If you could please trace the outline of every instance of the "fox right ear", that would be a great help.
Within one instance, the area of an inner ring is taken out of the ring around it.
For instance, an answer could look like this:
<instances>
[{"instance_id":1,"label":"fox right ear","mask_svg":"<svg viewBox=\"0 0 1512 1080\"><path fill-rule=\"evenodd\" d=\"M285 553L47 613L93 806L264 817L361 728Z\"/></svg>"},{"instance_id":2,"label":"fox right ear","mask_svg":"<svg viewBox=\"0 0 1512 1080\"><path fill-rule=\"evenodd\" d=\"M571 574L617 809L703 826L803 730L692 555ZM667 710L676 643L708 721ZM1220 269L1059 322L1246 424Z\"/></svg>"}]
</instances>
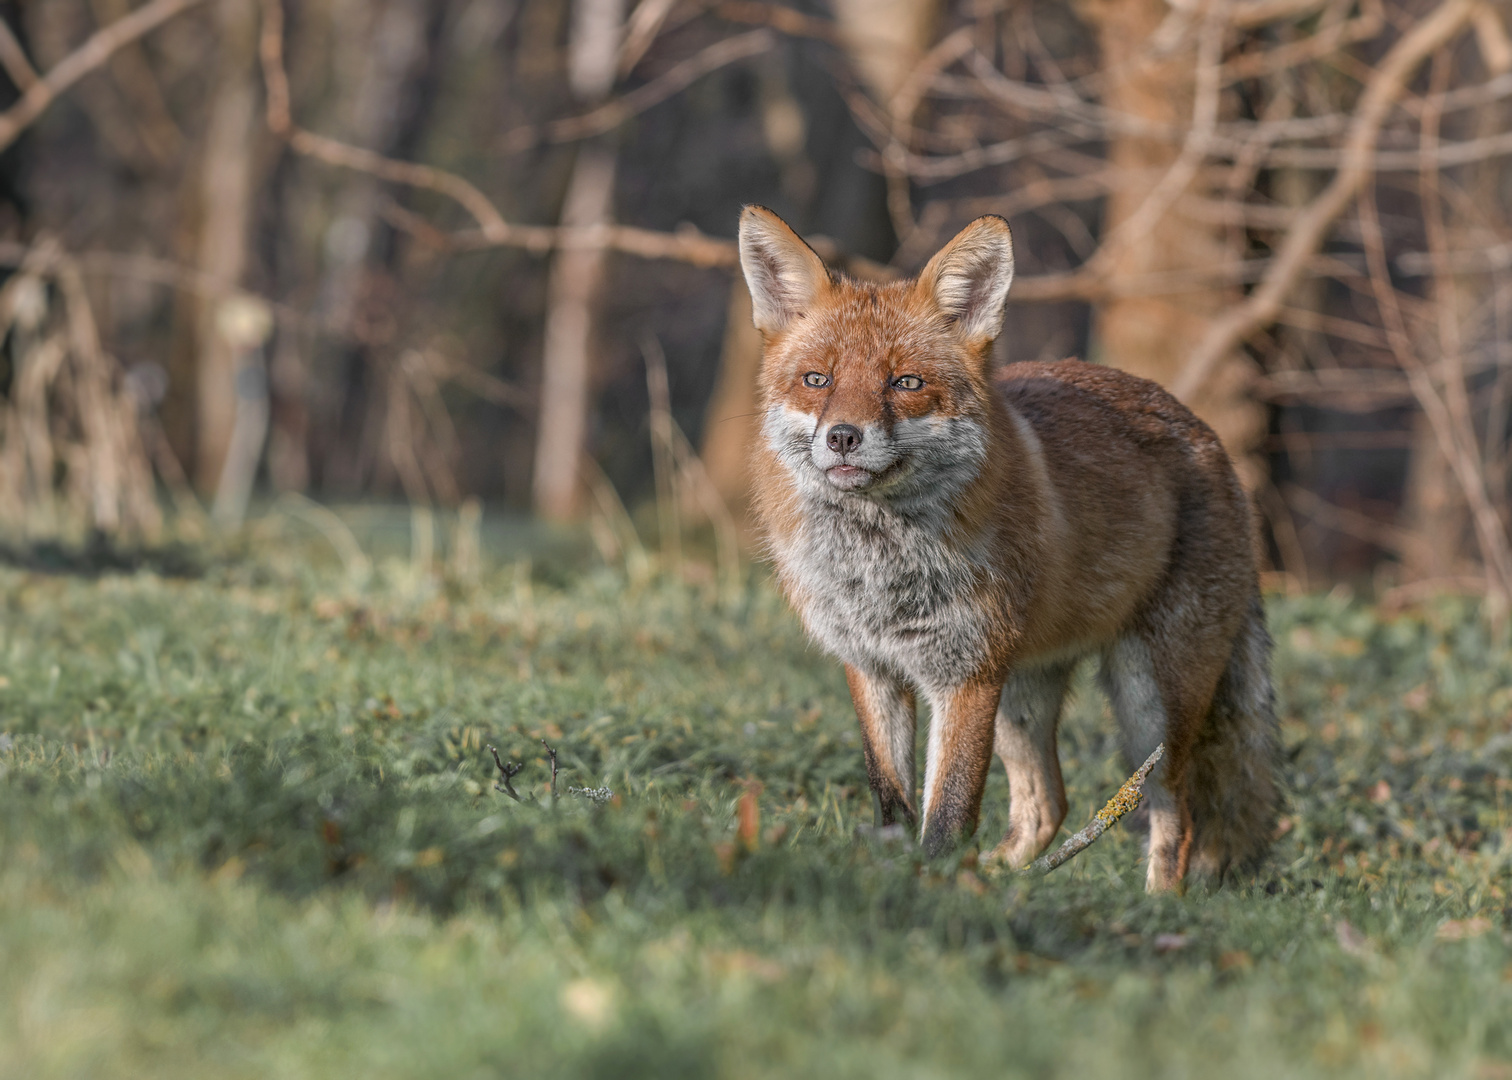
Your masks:
<instances>
[{"instance_id":1,"label":"fox right ear","mask_svg":"<svg viewBox=\"0 0 1512 1080\"><path fill-rule=\"evenodd\" d=\"M752 300L754 326L762 332L773 333L784 330L794 317L801 316L830 285L830 276L819 256L778 216L764 207L749 204L742 212L739 228L739 252L742 269Z\"/></svg>"}]
</instances>

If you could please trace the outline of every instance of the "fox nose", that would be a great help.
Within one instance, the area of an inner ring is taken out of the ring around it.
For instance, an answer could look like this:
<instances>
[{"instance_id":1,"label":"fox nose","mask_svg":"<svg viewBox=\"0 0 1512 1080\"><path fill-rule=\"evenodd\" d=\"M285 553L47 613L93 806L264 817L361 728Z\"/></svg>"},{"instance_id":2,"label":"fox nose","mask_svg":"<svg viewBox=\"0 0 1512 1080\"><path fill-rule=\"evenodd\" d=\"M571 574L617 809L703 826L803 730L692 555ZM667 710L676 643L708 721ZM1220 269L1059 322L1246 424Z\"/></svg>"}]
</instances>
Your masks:
<instances>
[{"instance_id":1,"label":"fox nose","mask_svg":"<svg viewBox=\"0 0 1512 1080\"><path fill-rule=\"evenodd\" d=\"M862 432L854 426L849 424L836 424L831 427L827 434L827 444L830 450L842 454L848 453L860 445L862 441Z\"/></svg>"}]
</instances>

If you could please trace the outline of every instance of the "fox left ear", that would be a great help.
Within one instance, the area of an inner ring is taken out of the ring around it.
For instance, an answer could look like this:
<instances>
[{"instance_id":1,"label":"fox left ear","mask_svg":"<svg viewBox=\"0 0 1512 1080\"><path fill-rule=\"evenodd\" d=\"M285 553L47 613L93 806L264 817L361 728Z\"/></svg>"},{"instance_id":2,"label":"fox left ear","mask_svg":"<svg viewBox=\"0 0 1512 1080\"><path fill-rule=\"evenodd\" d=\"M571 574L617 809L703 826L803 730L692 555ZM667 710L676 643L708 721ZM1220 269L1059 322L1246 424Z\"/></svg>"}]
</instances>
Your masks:
<instances>
[{"instance_id":1,"label":"fox left ear","mask_svg":"<svg viewBox=\"0 0 1512 1080\"><path fill-rule=\"evenodd\" d=\"M972 344L990 342L998 336L1002 326L1006 297L1015 271L1009 224L999 216L984 216L973 221L931 259L920 274L918 286L954 322L961 337Z\"/></svg>"}]
</instances>

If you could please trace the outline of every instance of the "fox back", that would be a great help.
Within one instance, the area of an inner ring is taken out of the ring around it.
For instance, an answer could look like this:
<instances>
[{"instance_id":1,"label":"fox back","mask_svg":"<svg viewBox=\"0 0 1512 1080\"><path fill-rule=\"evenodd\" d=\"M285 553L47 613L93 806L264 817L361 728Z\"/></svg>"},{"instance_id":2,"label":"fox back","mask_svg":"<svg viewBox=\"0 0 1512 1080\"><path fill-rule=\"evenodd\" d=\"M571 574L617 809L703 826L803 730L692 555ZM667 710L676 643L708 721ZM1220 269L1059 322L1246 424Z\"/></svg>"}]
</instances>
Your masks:
<instances>
[{"instance_id":1,"label":"fox back","mask_svg":"<svg viewBox=\"0 0 1512 1080\"><path fill-rule=\"evenodd\" d=\"M1026 862L1052 839L1066 813L1053 733L1072 666L1084 655L1097 654L1129 756L1138 762L1161 740L1168 748L1152 789L1150 886L1179 884L1194 853L1200 868L1217 872L1262 852L1274 812L1274 729L1247 501L1222 446L1207 427L1154 383L1078 361L993 368L991 357L1013 271L1011 235L1001 218L979 218L936 255L915 280L874 286L839 278L774 214L751 206L742 217L741 256L764 346L761 437L754 456L755 505L783 588L814 639L844 662L862 728L879 821L919 820L926 847L939 851L973 831L994 746L1010 774L1012 827L993 854ZM913 749L915 696L924 696L932 711L922 804L914 805Z\"/></svg>"}]
</instances>

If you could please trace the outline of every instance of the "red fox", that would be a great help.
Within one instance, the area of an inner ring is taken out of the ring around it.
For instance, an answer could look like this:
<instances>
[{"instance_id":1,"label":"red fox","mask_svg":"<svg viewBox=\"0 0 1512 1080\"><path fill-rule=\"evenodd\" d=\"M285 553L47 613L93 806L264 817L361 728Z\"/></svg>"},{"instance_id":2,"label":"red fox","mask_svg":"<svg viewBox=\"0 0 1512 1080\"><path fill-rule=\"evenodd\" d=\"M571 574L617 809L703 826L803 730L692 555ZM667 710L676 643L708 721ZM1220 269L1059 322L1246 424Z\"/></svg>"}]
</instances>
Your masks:
<instances>
[{"instance_id":1,"label":"red fox","mask_svg":"<svg viewBox=\"0 0 1512 1080\"><path fill-rule=\"evenodd\" d=\"M1009 830L989 856L1021 867L1047 847L1068 814L1055 735L1063 698L1078 659L1096 653L1129 761L1137 765L1163 740L1168 750L1149 783L1148 890L1179 888L1188 869L1216 876L1263 855L1276 822L1278 745L1269 672L1270 642L1259 595L1248 500L1215 433L1155 383L1088 362L1017 363L995 373L989 347L1000 331L1014 264L1009 226L998 216L976 219L931 259L916 280L876 285L833 276L815 253L772 211L748 205L739 224L740 259L763 340L761 433L754 455L754 504L782 587L814 640L842 661L859 721L878 824L917 823L925 853L940 854L974 833L994 748L1006 767L1010 785ZM922 796L915 802L915 697L931 707Z\"/></svg>"}]
</instances>

